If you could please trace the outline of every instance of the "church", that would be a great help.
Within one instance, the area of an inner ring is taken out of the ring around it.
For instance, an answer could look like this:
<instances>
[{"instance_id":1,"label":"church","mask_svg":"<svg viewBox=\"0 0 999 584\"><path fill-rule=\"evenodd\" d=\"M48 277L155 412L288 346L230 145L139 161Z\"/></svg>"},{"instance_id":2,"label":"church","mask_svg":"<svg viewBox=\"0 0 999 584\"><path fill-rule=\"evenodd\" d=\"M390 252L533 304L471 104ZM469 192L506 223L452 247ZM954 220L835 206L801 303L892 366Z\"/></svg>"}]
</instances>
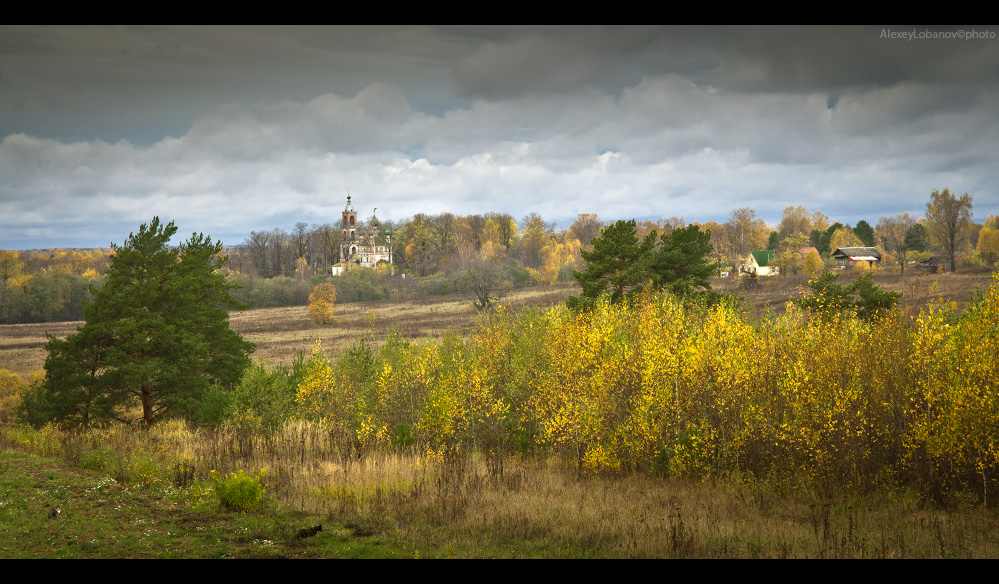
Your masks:
<instances>
[{"instance_id":1,"label":"church","mask_svg":"<svg viewBox=\"0 0 999 584\"><path fill-rule=\"evenodd\" d=\"M341 269L348 269L357 266L373 268L382 263L393 264L393 257L391 243L391 234L388 228L383 230L374 212L368 225L360 225L357 220L357 215L351 203L351 197L348 191L346 207L342 213L340 254L341 262Z\"/></svg>"}]
</instances>

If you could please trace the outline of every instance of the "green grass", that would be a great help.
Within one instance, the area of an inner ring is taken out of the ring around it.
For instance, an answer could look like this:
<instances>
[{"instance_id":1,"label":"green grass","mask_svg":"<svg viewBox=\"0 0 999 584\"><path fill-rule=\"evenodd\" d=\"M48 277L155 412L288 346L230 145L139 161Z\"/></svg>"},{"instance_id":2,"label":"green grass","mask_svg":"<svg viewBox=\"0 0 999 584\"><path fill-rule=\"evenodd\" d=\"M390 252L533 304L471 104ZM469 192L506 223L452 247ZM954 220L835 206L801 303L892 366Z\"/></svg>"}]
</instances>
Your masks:
<instances>
[{"instance_id":1,"label":"green grass","mask_svg":"<svg viewBox=\"0 0 999 584\"><path fill-rule=\"evenodd\" d=\"M261 505L246 514L223 512L207 480L180 489L172 486L125 486L101 474L80 470L59 459L9 452L0 454L0 558L628 558L632 557L765 558L992 558L999 557L999 516L995 509L970 508L926 509L904 498L832 499L806 493L779 495L775 489L720 482L716 484L644 477L576 477L540 461L522 469L526 474L514 484L488 485L468 475L463 486L446 487L428 507L409 497L384 499L382 503L342 512L304 512L285 499L282 504L268 491ZM322 523L324 529L312 538L296 539L297 530ZM464 504L452 509L444 509L459 493ZM46 516L53 505L63 510L56 520Z\"/></svg>"},{"instance_id":2,"label":"green grass","mask_svg":"<svg viewBox=\"0 0 999 584\"><path fill-rule=\"evenodd\" d=\"M320 518L289 510L278 510L272 502L249 514L220 512L209 487L200 483L186 489L125 487L108 477L75 469L58 460L19 453L0 453L0 557L5 558L344 558L389 558L412 557L416 552L395 539L380 533L357 538L350 528L327 523L317 536L298 541L294 534L302 527L324 523ZM62 508L56 520L47 518L51 507Z\"/></svg>"}]
</instances>

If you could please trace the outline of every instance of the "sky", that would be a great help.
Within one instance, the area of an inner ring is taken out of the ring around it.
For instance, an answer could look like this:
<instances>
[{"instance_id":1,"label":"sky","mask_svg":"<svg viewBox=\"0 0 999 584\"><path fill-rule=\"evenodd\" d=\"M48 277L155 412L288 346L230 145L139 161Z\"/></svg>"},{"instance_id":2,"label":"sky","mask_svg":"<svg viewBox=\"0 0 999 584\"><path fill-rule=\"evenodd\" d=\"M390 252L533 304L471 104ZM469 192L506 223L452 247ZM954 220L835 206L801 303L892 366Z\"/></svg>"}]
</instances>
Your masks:
<instances>
[{"instance_id":1,"label":"sky","mask_svg":"<svg viewBox=\"0 0 999 584\"><path fill-rule=\"evenodd\" d=\"M999 27L882 25L855 27L325 27L140 27L0 26L0 248L108 247L154 217L175 222L181 235L202 232L229 245L241 243L254 231L339 221L349 191L359 216L401 221L417 213L508 213L518 219L534 212L564 228L580 213L596 213L605 221L681 216L688 221L726 221L734 208L749 207L776 226L786 205L802 205L848 225L902 212L923 216L932 189L973 194L975 222L999 211Z\"/></svg>"}]
</instances>

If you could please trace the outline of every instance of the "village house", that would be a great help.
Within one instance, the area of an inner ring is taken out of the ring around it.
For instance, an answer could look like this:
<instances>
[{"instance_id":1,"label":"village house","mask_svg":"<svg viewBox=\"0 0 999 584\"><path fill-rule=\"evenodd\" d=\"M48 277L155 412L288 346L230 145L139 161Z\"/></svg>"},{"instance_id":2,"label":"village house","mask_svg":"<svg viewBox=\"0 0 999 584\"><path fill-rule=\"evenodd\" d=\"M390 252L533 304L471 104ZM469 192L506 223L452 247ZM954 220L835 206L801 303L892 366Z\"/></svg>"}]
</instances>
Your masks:
<instances>
[{"instance_id":1,"label":"village house","mask_svg":"<svg viewBox=\"0 0 999 584\"><path fill-rule=\"evenodd\" d=\"M874 247L842 247L835 250L830 256L838 262L840 269L851 269L860 261L866 261L873 267L881 264L882 258L882 254Z\"/></svg>"},{"instance_id":2,"label":"village house","mask_svg":"<svg viewBox=\"0 0 999 584\"><path fill-rule=\"evenodd\" d=\"M739 274L749 274L757 276L770 276L779 274L779 269L776 263L776 255L774 250L760 250L758 251L752 251L747 259L739 269Z\"/></svg>"},{"instance_id":3,"label":"village house","mask_svg":"<svg viewBox=\"0 0 999 584\"><path fill-rule=\"evenodd\" d=\"M942 256L931 256L929 259L918 264L923 273L941 273L945 272L949 269L950 263L949 258Z\"/></svg>"}]
</instances>

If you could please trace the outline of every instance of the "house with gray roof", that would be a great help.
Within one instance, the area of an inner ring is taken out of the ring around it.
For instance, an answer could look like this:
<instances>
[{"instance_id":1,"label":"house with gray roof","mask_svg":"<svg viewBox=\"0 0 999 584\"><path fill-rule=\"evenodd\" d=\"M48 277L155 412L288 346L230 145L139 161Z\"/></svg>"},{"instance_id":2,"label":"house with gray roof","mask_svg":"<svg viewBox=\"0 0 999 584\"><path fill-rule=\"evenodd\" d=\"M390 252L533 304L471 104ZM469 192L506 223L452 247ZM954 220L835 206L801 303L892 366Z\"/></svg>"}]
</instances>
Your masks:
<instances>
[{"instance_id":1,"label":"house with gray roof","mask_svg":"<svg viewBox=\"0 0 999 584\"><path fill-rule=\"evenodd\" d=\"M836 249L830 256L837 261L841 269L852 269L857 262L862 261L869 262L872 267L880 264L882 260L882 254L874 247L842 247Z\"/></svg>"}]
</instances>

